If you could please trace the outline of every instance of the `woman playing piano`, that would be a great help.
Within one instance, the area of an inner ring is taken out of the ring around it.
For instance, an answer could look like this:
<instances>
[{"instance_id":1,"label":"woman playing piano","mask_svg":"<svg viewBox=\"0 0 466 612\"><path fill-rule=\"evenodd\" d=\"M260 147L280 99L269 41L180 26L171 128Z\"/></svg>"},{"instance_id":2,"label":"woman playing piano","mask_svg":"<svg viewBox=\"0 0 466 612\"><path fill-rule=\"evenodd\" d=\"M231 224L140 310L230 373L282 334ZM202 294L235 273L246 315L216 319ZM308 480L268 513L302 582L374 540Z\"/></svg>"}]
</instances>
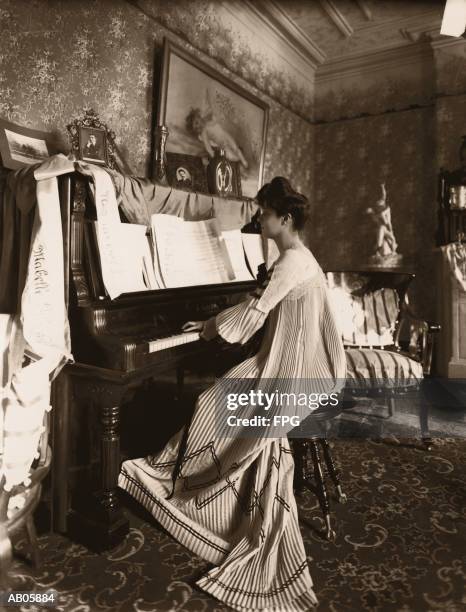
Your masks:
<instances>
[{"instance_id":1,"label":"woman playing piano","mask_svg":"<svg viewBox=\"0 0 466 612\"><path fill-rule=\"evenodd\" d=\"M215 565L195 584L219 600L240 611L305 612L317 604L298 522L297 508L293 492L293 460L285 427L275 436L265 427L254 427L248 435L246 425L238 427L233 417L228 421L233 425L226 431L226 418L239 413L227 405L225 393L231 381L242 392L262 387L272 380L274 390L283 383L290 392L294 381L317 381L326 384L326 392L341 391L346 374L346 362L342 341L328 300L325 275L311 252L302 242L299 233L304 226L308 206L306 198L294 190L285 178L277 177L260 189L256 199L261 209L260 222L263 235L274 240L280 255L268 271L267 278L246 300L221 312L205 322L191 321L182 326L185 331L199 330L206 341L218 335L230 343L244 343L265 323L264 335L258 353L232 368L199 396L189 428L182 465L172 491L172 475L184 437L182 430L173 436L161 452L144 458L124 461L118 484L144 505L175 538L192 551ZM310 407L294 408L300 419L310 414ZM256 409L254 414L272 416L273 410Z\"/></svg>"}]
</instances>

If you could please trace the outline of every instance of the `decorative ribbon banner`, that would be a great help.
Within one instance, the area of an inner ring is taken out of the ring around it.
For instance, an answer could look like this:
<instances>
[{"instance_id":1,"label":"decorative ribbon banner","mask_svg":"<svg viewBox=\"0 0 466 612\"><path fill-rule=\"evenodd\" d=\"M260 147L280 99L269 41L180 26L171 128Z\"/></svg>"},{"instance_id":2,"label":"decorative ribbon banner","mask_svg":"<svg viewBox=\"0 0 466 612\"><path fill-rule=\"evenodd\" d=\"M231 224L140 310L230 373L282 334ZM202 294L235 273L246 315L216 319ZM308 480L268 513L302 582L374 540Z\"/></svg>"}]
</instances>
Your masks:
<instances>
[{"instance_id":1,"label":"decorative ribbon banner","mask_svg":"<svg viewBox=\"0 0 466 612\"><path fill-rule=\"evenodd\" d=\"M10 351L20 359L10 360L4 395L4 451L2 469L5 479L5 490L23 481L28 484L29 469L36 455L40 436L43 430L44 413L50 410L50 384L67 361L72 361L69 325L67 315L64 294L63 239L59 195L56 176L73 171L73 164L63 156L57 156L45 162L35 171L37 199L25 287L22 294L19 327L20 334L10 341ZM23 349L18 356L19 345Z\"/></svg>"},{"instance_id":2,"label":"decorative ribbon banner","mask_svg":"<svg viewBox=\"0 0 466 612\"><path fill-rule=\"evenodd\" d=\"M93 177L94 197L97 215L97 235L103 281L111 300L123 293L146 289L142 284L142 266L140 272L140 279L136 278L137 272L132 265L134 261L133 244L130 235L123 233L124 227L120 220L114 185L110 176L106 171L97 165L80 162L76 162L76 167L81 173Z\"/></svg>"}]
</instances>

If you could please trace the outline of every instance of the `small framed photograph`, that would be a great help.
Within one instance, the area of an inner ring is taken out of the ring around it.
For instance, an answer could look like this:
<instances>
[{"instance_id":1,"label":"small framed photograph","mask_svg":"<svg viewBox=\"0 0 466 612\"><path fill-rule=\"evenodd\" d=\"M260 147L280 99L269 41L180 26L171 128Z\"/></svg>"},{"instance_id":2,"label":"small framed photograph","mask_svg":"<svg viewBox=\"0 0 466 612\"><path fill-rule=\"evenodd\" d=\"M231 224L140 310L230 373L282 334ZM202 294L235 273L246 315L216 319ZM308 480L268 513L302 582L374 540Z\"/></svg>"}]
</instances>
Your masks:
<instances>
[{"instance_id":1,"label":"small framed photograph","mask_svg":"<svg viewBox=\"0 0 466 612\"><path fill-rule=\"evenodd\" d=\"M51 144L52 135L50 133L32 129L22 126L0 119L0 153L3 166L6 168L15 170L30 165L40 163L56 152Z\"/></svg>"},{"instance_id":2,"label":"small framed photograph","mask_svg":"<svg viewBox=\"0 0 466 612\"><path fill-rule=\"evenodd\" d=\"M66 126L70 138L72 153L78 159L91 163L109 167L120 172L119 164L116 157L117 153L117 149L115 141L115 133L104 123L100 119L95 110L91 109L86 109L83 116L75 119Z\"/></svg>"},{"instance_id":3,"label":"small framed photograph","mask_svg":"<svg viewBox=\"0 0 466 612\"><path fill-rule=\"evenodd\" d=\"M173 187L195 191L203 193L208 193L206 174L204 165L201 158L195 156L173 153L166 153L167 165L166 171L169 184Z\"/></svg>"},{"instance_id":4,"label":"small framed photograph","mask_svg":"<svg viewBox=\"0 0 466 612\"><path fill-rule=\"evenodd\" d=\"M82 126L80 126L78 130L79 146L79 156L83 161L87 161L95 164L108 165L107 140L106 130L102 128Z\"/></svg>"}]
</instances>

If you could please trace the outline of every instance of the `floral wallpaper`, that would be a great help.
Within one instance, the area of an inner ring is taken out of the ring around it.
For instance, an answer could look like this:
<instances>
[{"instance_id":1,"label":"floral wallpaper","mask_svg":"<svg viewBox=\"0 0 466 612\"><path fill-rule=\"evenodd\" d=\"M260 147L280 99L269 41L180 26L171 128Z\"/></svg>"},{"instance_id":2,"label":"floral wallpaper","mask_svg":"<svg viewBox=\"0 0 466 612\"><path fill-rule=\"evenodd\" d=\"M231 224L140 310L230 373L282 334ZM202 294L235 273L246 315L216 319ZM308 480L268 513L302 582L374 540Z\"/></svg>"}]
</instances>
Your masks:
<instances>
[{"instance_id":1,"label":"floral wallpaper","mask_svg":"<svg viewBox=\"0 0 466 612\"><path fill-rule=\"evenodd\" d=\"M377 114L389 111L401 110L412 107L422 107L431 105L432 101L434 81L433 74L433 53L424 55L416 62L394 64L369 71L352 70L348 77L341 73L329 77L322 75L317 70L315 105L315 118L317 122L364 116L368 114Z\"/></svg>"},{"instance_id":2,"label":"floral wallpaper","mask_svg":"<svg viewBox=\"0 0 466 612\"><path fill-rule=\"evenodd\" d=\"M462 135L466 136L466 41L462 40L453 44L437 49L435 54L437 83L436 113L437 119L437 166L446 168L450 170L458 167L459 157L458 153Z\"/></svg>"},{"instance_id":3,"label":"floral wallpaper","mask_svg":"<svg viewBox=\"0 0 466 612\"><path fill-rule=\"evenodd\" d=\"M304 94L303 85L292 81L282 66L274 65L271 59L257 56L256 51L248 47L249 38L224 28L214 9L214 3L201 0L194 2L161 0L149 3L126 2L122 0L3 0L0 6L0 87L3 94L0 99L0 116L17 123L51 131L63 151L70 150L65 125L72 119L81 116L84 108L93 108L117 135L116 144L131 173L141 176L150 174L152 126L156 111L157 81L154 88L154 75L161 56L163 37L167 34L188 50L269 103L270 113L264 179L286 173L304 193L311 191L312 141L313 126L299 115L310 113L312 92ZM195 41L196 48L189 43L190 39Z\"/></svg>"},{"instance_id":4,"label":"floral wallpaper","mask_svg":"<svg viewBox=\"0 0 466 612\"><path fill-rule=\"evenodd\" d=\"M320 125L316 127L315 156L315 224L311 229L311 244L324 269L354 268L366 264L374 248L375 229L366 211L381 195L380 183L385 182L392 213L392 222L399 252L403 254L407 265L415 269L417 276L411 289L415 304L424 316L431 316L433 307L429 279L436 224L436 201L434 159L434 116L431 108L427 108Z\"/></svg>"},{"instance_id":5,"label":"floral wallpaper","mask_svg":"<svg viewBox=\"0 0 466 612\"><path fill-rule=\"evenodd\" d=\"M441 167L451 170L457 168L459 164L459 150L462 136L466 136L466 94L456 96L439 98L436 103L437 131L437 166L439 170Z\"/></svg>"},{"instance_id":6,"label":"floral wallpaper","mask_svg":"<svg viewBox=\"0 0 466 612\"><path fill-rule=\"evenodd\" d=\"M313 75L308 80L303 80L300 72L287 62L283 61L283 48L277 54L269 47L265 46L260 32L246 28L234 15L243 15L242 2L221 2L217 0L177 0L170 2L166 0L132 0L132 4L138 7L147 15L200 50L204 52L247 82L265 92L282 106L291 110L307 120L313 115Z\"/></svg>"},{"instance_id":7,"label":"floral wallpaper","mask_svg":"<svg viewBox=\"0 0 466 612\"><path fill-rule=\"evenodd\" d=\"M441 166L451 169L458 166L458 152L461 136L466 134L466 41L432 44L432 52L423 54L418 61L392 70L382 69L378 72L366 72L331 80L316 79L314 182L314 223L310 229L310 239L314 252L325 268L354 267L366 263L373 245L374 229L365 210L380 196L379 184L385 181L392 213L392 221L399 251L405 256L405 262L416 274L410 294L416 310L424 317L435 319L436 287L431 283L436 242L437 216L437 173Z\"/></svg>"}]
</instances>

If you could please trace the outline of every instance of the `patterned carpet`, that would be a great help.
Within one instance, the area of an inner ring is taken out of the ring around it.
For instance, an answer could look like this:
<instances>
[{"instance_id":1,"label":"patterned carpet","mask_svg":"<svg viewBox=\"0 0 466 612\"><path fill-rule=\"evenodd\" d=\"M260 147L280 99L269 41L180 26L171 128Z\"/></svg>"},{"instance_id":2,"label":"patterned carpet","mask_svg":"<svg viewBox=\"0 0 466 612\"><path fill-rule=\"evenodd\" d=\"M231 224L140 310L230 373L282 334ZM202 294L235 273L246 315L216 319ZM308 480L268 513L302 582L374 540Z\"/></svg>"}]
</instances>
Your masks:
<instances>
[{"instance_id":1,"label":"patterned carpet","mask_svg":"<svg viewBox=\"0 0 466 612\"><path fill-rule=\"evenodd\" d=\"M438 439L431 455L393 438L389 441L339 440L334 441L334 455L341 467L348 503L343 506L333 502L333 514L337 537L336 543L327 543L317 532L323 525L316 500L310 493L298 500L304 540L316 592L320 601L319 612L390 611L405 612L466 610L464 556L466 545L464 516L466 505L464 465L466 457L466 441L459 439ZM146 513L125 498L131 520L131 531L127 541L115 549L99 556L57 534L40 536L44 567L36 572L24 560L16 559L11 572L13 588L23 590L55 588L61 596L57 610L80 612L92 611L223 612L231 609L197 590L193 583L210 567L206 562L190 553L159 528ZM18 553L27 554L26 540L20 539L17 543Z\"/></svg>"}]
</instances>

